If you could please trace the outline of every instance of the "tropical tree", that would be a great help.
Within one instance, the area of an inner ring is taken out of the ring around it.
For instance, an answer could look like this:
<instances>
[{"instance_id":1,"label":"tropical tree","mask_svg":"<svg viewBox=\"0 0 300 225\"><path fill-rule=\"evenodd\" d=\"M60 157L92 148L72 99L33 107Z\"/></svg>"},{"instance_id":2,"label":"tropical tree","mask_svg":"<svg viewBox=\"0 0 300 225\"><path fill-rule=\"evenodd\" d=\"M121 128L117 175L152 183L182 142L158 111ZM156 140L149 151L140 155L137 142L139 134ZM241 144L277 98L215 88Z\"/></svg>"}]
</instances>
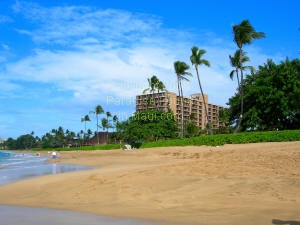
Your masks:
<instances>
[{"instance_id":1,"label":"tropical tree","mask_svg":"<svg viewBox=\"0 0 300 225\"><path fill-rule=\"evenodd\" d=\"M176 61L175 63L174 61L174 69L177 77L178 91L181 102L181 114L180 133L180 137L183 138L184 134L184 109L183 94L182 85L181 81L184 80L189 81L189 79L185 76L192 76L192 74L191 73L187 71L190 67L184 62L180 61Z\"/></svg>"},{"instance_id":2,"label":"tropical tree","mask_svg":"<svg viewBox=\"0 0 300 225\"><path fill-rule=\"evenodd\" d=\"M106 117L108 125L107 126L107 131L108 133L108 129L111 128L111 124L110 123L109 118L113 116L112 115L109 111L107 112L106 113Z\"/></svg>"},{"instance_id":3,"label":"tropical tree","mask_svg":"<svg viewBox=\"0 0 300 225\"><path fill-rule=\"evenodd\" d=\"M245 94L244 97L244 116L241 125L241 130L267 130L300 129L300 123L300 61L297 59L291 61L287 59L287 60L277 65L271 60L262 66L253 74L245 78L244 83ZM239 113L239 95L237 94L229 99L229 121L233 124Z\"/></svg>"},{"instance_id":4,"label":"tropical tree","mask_svg":"<svg viewBox=\"0 0 300 225\"><path fill-rule=\"evenodd\" d=\"M125 141L131 144L136 144L136 142L151 141L155 141L165 139L174 138L177 136L178 126L177 122L176 122L174 114L170 112L164 112L161 110L144 110L146 111L137 112L131 117L127 120L117 124L117 128L118 138L122 137Z\"/></svg>"},{"instance_id":5,"label":"tropical tree","mask_svg":"<svg viewBox=\"0 0 300 225\"><path fill-rule=\"evenodd\" d=\"M97 140L97 144L99 144L99 135L98 128L100 127L99 122L98 114L99 115L104 113L104 112L103 108L99 105L98 104L95 108L95 111L90 111L90 113L92 113L96 115L96 128L97 134L96 132Z\"/></svg>"},{"instance_id":6,"label":"tropical tree","mask_svg":"<svg viewBox=\"0 0 300 225\"><path fill-rule=\"evenodd\" d=\"M235 42L240 52L241 57L242 56L243 46L246 44L251 44L253 40L259 39L265 37L265 33L261 32L256 32L256 31L252 25L250 24L249 20L243 20L240 24L232 26L234 38L234 42ZM240 70L240 75L241 75L239 83L240 84L240 88L239 93L240 91L240 116L238 120L235 132L239 131L243 116L243 109L244 105L243 100L243 79L244 79L242 70ZM241 66L242 62L240 62Z\"/></svg>"},{"instance_id":7,"label":"tropical tree","mask_svg":"<svg viewBox=\"0 0 300 225\"><path fill-rule=\"evenodd\" d=\"M101 126L103 130L103 131L108 130L108 129L109 125L108 120L106 118L102 118L101 121ZM106 137L108 140L108 131L107 132L107 137Z\"/></svg>"},{"instance_id":8,"label":"tropical tree","mask_svg":"<svg viewBox=\"0 0 300 225\"><path fill-rule=\"evenodd\" d=\"M202 56L207 52L203 49L197 49L199 48L195 46L191 48L192 54L190 57L190 60L191 62L194 66L196 71L198 82L202 97L204 105L206 119L207 121L208 132L211 134L212 134L212 132L210 124L210 120L209 120L207 107L203 91L200 79L198 68L199 65L204 65L209 67L210 66L210 62L208 60L204 59L202 59Z\"/></svg>"},{"instance_id":9,"label":"tropical tree","mask_svg":"<svg viewBox=\"0 0 300 225\"><path fill-rule=\"evenodd\" d=\"M91 121L88 115L85 115L82 119L81 117L81 122L84 122L84 126L85 130L84 131L84 135L83 139L85 140L86 130L86 123L87 121Z\"/></svg>"},{"instance_id":10,"label":"tropical tree","mask_svg":"<svg viewBox=\"0 0 300 225\"><path fill-rule=\"evenodd\" d=\"M159 81L159 80L156 75L151 76L153 77L147 79L149 87L144 90L143 93L146 93L148 91L153 94L154 94L155 90L156 90L157 84Z\"/></svg>"},{"instance_id":11,"label":"tropical tree","mask_svg":"<svg viewBox=\"0 0 300 225\"><path fill-rule=\"evenodd\" d=\"M118 122L118 116L116 115L114 115L112 119L114 124L113 128L114 127L115 129Z\"/></svg>"},{"instance_id":12,"label":"tropical tree","mask_svg":"<svg viewBox=\"0 0 300 225\"><path fill-rule=\"evenodd\" d=\"M152 93L152 100L154 103L156 110L158 107L156 103L154 94L156 90L157 92L158 90L158 94L160 90L164 89L164 84L160 81L156 75L151 76L153 77L147 79L148 81L148 83L149 87L144 90L143 93L147 93L145 92L149 91L151 95Z\"/></svg>"},{"instance_id":13,"label":"tropical tree","mask_svg":"<svg viewBox=\"0 0 300 225\"><path fill-rule=\"evenodd\" d=\"M90 136L94 133L90 130L92 129L88 129L87 132L87 136L88 142L90 145Z\"/></svg>"},{"instance_id":14,"label":"tropical tree","mask_svg":"<svg viewBox=\"0 0 300 225\"><path fill-rule=\"evenodd\" d=\"M106 113L106 122L107 120L106 129L106 134L107 144L109 140L108 129L112 127L110 123L110 122L109 118L113 116L112 115L108 110Z\"/></svg>"}]
</instances>

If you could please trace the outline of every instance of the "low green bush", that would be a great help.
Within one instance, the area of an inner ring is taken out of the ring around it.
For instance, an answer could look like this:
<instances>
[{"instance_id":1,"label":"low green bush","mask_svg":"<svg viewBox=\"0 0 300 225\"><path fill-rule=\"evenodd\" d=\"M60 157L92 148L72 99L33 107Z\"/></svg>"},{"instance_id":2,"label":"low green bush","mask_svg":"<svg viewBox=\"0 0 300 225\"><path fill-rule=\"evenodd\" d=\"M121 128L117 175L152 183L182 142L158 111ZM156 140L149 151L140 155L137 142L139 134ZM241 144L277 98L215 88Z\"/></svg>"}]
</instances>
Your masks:
<instances>
[{"instance_id":1,"label":"low green bush","mask_svg":"<svg viewBox=\"0 0 300 225\"><path fill-rule=\"evenodd\" d=\"M161 147L174 146L191 146L193 145L198 146L203 145L214 146L218 146L226 144L242 144L247 143L270 142L275 142L296 141L300 141L300 130L286 130L282 131L278 131L256 132L246 132L234 134L228 134L208 135L196 137L179 139L165 140L153 142L149 142L142 144L141 148Z\"/></svg>"}]
</instances>

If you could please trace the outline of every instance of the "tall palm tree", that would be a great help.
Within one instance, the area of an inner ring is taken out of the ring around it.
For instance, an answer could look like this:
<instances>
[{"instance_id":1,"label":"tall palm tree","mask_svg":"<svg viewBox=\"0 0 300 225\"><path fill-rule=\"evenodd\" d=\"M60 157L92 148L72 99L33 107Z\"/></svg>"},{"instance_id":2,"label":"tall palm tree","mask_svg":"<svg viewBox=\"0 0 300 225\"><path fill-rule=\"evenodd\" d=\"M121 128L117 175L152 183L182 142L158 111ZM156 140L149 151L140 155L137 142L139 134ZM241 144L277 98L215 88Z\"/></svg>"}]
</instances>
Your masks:
<instances>
[{"instance_id":1,"label":"tall palm tree","mask_svg":"<svg viewBox=\"0 0 300 225\"><path fill-rule=\"evenodd\" d=\"M202 59L202 56L207 52L203 49L197 49L199 48L195 46L191 48L192 54L190 57L190 60L191 62L195 67L196 72L199 86L201 93L203 101L205 112L205 114L207 122L209 134L212 134L212 132L208 115L207 107L202 87L200 80L200 78L198 68L199 65L204 65L210 67L210 63L208 60L204 59Z\"/></svg>"},{"instance_id":2,"label":"tall palm tree","mask_svg":"<svg viewBox=\"0 0 300 225\"><path fill-rule=\"evenodd\" d=\"M99 135L98 128L100 127L99 122L98 114L99 115L104 113L104 112L103 108L99 105L98 104L95 108L95 111L90 111L90 113L96 114L96 125L97 135L96 133L97 139L97 144L99 144Z\"/></svg>"},{"instance_id":3,"label":"tall palm tree","mask_svg":"<svg viewBox=\"0 0 300 225\"><path fill-rule=\"evenodd\" d=\"M86 129L86 122L89 121L90 121L90 119L88 115L85 115L82 119L81 117L81 122L84 122L85 129L84 134L84 139L85 141Z\"/></svg>"},{"instance_id":4,"label":"tall palm tree","mask_svg":"<svg viewBox=\"0 0 300 225\"><path fill-rule=\"evenodd\" d=\"M189 81L187 77L185 76L191 76L193 75L189 72L186 71L189 69L189 65L188 65L184 62L180 61L176 61L175 63L174 61L174 69L177 77L178 91L181 102L181 122L180 137L183 138L184 134L184 107L183 96L182 85L181 81L184 80Z\"/></svg>"},{"instance_id":5,"label":"tall palm tree","mask_svg":"<svg viewBox=\"0 0 300 225\"><path fill-rule=\"evenodd\" d=\"M107 136L106 134L107 138L107 144L109 140L108 133L108 129L112 126L110 124L109 117L112 117L112 115L108 110L106 113L107 127L106 125L107 131Z\"/></svg>"},{"instance_id":6,"label":"tall palm tree","mask_svg":"<svg viewBox=\"0 0 300 225\"><path fill-rule=\"evenodd\" d=\"M114 127L116 130L116 126L118 122L118 116L116 115L114 115L113 118Z\"/></svg>"},{"instance_id":7,"label":"tall palm tree","mask_svg":"<svg viewBox=\"0 0 300 225\"><path fill-rule=\"evenodd\" d=\"M232 26L234 37L234 41L236 44L240 52L240 55L242 55L243 47L246 44L251 44L253 40L259 39L265 37L265 33L261 32L256 32L256 31L252 25L250 24L249 20L243 20L240 24ZM236 127L235 132L239 131L242 120L243 114L243 72L244 71L240 70L240 75L241 75L239 83L240 85L240 99L241 103L240 116ZM241 60L239 64L242 64Z\"/></svg>"}]
</instances>

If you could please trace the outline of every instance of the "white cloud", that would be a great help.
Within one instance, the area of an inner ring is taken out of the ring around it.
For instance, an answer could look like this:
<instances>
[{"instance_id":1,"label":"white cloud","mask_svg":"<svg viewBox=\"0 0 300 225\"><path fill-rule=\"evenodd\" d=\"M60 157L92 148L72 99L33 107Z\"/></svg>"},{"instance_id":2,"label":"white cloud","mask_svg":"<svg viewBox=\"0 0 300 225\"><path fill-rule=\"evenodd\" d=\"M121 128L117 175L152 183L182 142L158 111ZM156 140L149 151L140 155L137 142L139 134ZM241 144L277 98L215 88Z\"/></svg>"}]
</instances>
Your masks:
<instances>
[{"instance_id":1,"label":"white cloud","mask_svg":"<svg viewBox=\"0 0 300 225\"><path fill-rule=\"evenodd\" d=\"M132 43L139 40L142 34L143 38L147 34L150 38L160 27L160 21L154 16L135 13L111 9L101 10L97 10L90 7L72 6L60 7L44 8L36 4L23 2L17 2L14 7L15 12L22 14L38 27L34 32L26 32L32 36L33 40L39 43L58 44L69 46L76 46L79 38L89 38L93 37L104 43L108 41L110 42L114 40L120 45L119 39ZM20 31L24 33L25 31L20 29Z\"/></svg>"}]
</instances>

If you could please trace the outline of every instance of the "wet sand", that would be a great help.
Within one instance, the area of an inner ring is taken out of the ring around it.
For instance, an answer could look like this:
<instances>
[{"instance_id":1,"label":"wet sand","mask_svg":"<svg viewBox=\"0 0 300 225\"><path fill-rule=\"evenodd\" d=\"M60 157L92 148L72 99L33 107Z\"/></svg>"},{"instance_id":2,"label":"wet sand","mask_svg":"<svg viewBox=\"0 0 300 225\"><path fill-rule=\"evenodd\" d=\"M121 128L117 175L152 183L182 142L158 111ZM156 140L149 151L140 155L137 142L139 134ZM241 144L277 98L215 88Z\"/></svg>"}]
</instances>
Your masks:
<instances>
[{"instance_id":1,"label":"wet sand","mask_svg":"<svg viewBox=\"0 0 300 225\"><path fill-rule=\"evenodd\" d=\"M174 147L127 151L120 150L81 152L61 152L61 158L54 161L58 163L84 165L100 167L99 169L46 176L18 182L0 187L0 204L41 207L72 210L102 215L160 221L181 224L243 224L247 225L260 224L276 224L286 221L300 222L300 142L289 142L287 143L267 143L236 145L228 145L217 147L198 146L192 147Z\"/></svg>"},{"instance_id":2,"label":"wet sand","mask_svg":"<svg viewBox=\"0 0 300 225\"><path fill-rule=\"evenodd\" d=\"M0 225L59 225L122 225L158 225L158 223L152 222L133 219L129 219L109 217L71 211L65 210L60 210L40 208L25 207L15 206L0 206Z\"/></svg>"}]
</instances>

